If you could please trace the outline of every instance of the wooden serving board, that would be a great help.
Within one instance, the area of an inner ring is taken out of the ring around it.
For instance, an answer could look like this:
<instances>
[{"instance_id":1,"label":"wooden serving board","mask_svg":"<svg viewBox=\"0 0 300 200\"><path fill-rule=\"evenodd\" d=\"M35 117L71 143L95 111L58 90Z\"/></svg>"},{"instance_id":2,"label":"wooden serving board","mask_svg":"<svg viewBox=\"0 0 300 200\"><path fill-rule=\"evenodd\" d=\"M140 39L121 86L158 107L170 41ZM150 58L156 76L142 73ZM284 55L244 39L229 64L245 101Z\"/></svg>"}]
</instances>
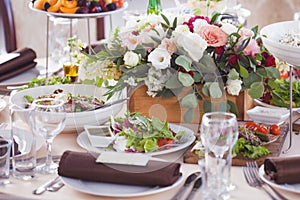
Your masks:
<instances>
[{"instance_id":1,"label":"wooden serving board","mask_svg":"<svg viewBox=\"0 0 300 200\"><path fill-rule=\"evenodd\" d=\"M235 166L245 166L247 162L252 161L256 161L259 166L262 164L267 157L278 157L280 154L284 142L287 134L289 130L289 125L290 124L286 123L282 125L281 126L281 133L278 139L275 141L269 144L265 145L265 146L271 153L268 155L255 159L246 158L241 155L239 155L232 159L232 165ZM189 149L185 153L183 157L184 164L185 163L194 164L198 164L199 156L197 155ZM246 122L239 122L240 126Z\"/></svg>"}]
</instances>

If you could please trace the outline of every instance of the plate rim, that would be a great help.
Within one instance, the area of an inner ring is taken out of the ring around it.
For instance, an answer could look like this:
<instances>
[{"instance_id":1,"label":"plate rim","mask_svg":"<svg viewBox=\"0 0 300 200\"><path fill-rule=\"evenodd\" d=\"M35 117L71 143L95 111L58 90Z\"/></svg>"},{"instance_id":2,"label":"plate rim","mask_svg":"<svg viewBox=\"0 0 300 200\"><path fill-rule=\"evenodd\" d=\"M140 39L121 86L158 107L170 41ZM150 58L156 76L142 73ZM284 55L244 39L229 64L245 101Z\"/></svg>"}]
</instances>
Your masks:
<instances>
[{"instance_id":1,"label":"plate rim","mask_svg":"<svg viewBox=\"0 0 300 200\"><path fill-rule=\"evenodd\" d=\"M284 109L289 110L289 109L284 107L280 107L268 104L264 102L263 102L260 100L256 98L255 97L254 102L261 106L275 109ZM296 111L296 112L300 113L300 107L296 107L298 108L292 108L292 111Z\"/></svg>"},{"instance_id":2,"label":"plate rim","mask_svg":"<svg viewBox=\"0 0 300 200\"><path fill-rule=\"evenodd\" d=\"M264 164L262 164L259 169L259 175L262 180L269 185L271 185L273 187L286 191L294 193L300 194L300 189L298 190L292 189L294 188L288 188L284 186L286 185L282 184L278 184L268 179L263 175L265 175L264 168Z\"/></svg>"},{"instance_id":3,"label":"plate rim","mask_svg":"<svg viewBox=\"0 0 300 200\"><path fill-rule=\"evenodd\" d=\"M168 149L156 152L148 153L145 154L153 156L163 155L176 152L188 147L189 146L195 141L196 137L194 134L194 132L190 129L186 127L178 125L173 123L169 123L170 129L172 126L175 127L185 129L189 131L190 133L187 134L191 134L191 140L187 141L186 143L182 143L182 145ZM90 148L88 150L80 141L80 137L82 137L82 135L87 135L86 131L83 131L77 136L76 141L78 145L86 150L91 151L91 148L94 149L98 149L97 147L90 146L92 147ZM100 149L95 151L97 152L96 153L104 152Z\"/></svg>"},{"instance_id":4,"label":"plate rim","mask_svg":"<svg viewBox=\"0 0 300 200\"><path fill-rule=\"evenodd\" d=\"M182 174L178 179L176 182L169 186L161 187L156 186L150 187L149 185L149 190L142 192L138 192L130 194L118 193L114 192L110 194L106 193L102 193L102 194L96 191L95 192L82 189L81 189L70 184L70 180L78 182L82 185L86 182L92 183L95 184L99 184L99 186L104 184L108 184L118 186L122 186L123 184L118 184L102 182L97 182L87 181L79 179L72 178L61 176L60 177L63 183L73 189L87 194L90 194L98 196L113 197L125 197L123 198L134 197L145 196L157 194L166 191L170 190L176 187L182 183L183 183L184 179L184 172L181 171L183 170L180 170ZM138 186L132 185L133 187L148 187L146 186ZM125 183L124 186L131 186L131 185L127 185ZM115 190L115 187L111 187L114 188Z\"/></svg>"}]
</instances>

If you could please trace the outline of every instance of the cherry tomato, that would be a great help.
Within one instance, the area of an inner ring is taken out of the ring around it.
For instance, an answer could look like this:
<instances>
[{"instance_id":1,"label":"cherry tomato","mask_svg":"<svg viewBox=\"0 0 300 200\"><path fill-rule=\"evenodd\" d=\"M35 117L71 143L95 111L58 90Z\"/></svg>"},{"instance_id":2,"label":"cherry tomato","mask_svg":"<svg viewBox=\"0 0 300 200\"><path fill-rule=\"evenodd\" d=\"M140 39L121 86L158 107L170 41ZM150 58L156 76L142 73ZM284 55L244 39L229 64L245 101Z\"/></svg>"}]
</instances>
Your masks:
<instances>
[{"instance_id":1,"label":"cherry tomato","mask_svg":"<svg viewBox=\"0 0 300 200\"><path fill-rule=\"evenodd\" d=\"M286 71L282 70L281 72L280 70L280 79L287 79L289 77L289 73Z\"/></svg>"},{"instance_id":2,"label":"cherry tomato","mask_svg":"<svg viewBox=\"0 0 300 200\"><path fill-rule=\"evenodd\" d=\"M281 131L280 128L281 127L276 124L274 124L270 126L270 133L274 135L279 135Z\"/></svg>"},{"instance_id":3,"label":"cherry tomato","mask_svg":"<svg viewBox=\"0 0 300 200\"><path fill-rule=\"evenodd\" d=\"M258 124L252 121L250 122L246 122L244 126L245 128L253 130L254 128L258 126Z\"/></svg>"},{"instance_id":4,"label":"cherry tomato","mask_svg":"<svg viewBox=\"0 0 300 200\"><path fill-rule=\"evenodd\" d=\"M269 133L268 128L262 125L258 125L260 126L255 127L254 131L265 134L268 134Z\"/></svg>"}]
</instances>

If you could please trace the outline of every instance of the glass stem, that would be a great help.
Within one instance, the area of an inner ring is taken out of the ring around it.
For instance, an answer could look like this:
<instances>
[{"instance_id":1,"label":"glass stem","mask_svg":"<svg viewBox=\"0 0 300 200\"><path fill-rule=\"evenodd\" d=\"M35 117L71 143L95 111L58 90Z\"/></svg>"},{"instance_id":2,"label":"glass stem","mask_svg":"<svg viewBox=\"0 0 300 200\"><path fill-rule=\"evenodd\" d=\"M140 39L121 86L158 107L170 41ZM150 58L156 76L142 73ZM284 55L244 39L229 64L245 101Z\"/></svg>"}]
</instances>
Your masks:
<instances>
[{"instance_id":1,"label":"glass stem","mask_svg":"<svg viewBox=\"0 0 300 200\"><path fill-rule=\"evenodd\" d=\"M46 145L47 153L46 162L46 166L50 166L52 163L52 156L51 151L52 153L52 147L53 139L46 139Z\"/></svg>"}]
</instances>

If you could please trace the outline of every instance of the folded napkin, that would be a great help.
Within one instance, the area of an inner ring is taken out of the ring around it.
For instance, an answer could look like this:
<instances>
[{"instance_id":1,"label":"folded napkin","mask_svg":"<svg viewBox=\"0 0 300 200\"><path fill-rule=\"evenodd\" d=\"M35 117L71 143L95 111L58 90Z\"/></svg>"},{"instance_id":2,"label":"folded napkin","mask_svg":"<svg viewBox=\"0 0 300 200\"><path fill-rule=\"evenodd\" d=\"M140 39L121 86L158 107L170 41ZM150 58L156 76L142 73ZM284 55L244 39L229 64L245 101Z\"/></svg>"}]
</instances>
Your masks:
<instances>
[{"instance_id":1,"label":"folded napkin","mask_svg":"<svg viewBox=\"0 0 300 200\"><path fill-rule=\"evenodd\" d=\"M270 179L274 181L278 184L289 183L287 184L300 183L300 156L296 156L294 157L274 157L265 159L264 164L264 169L265 173L269 178Z\"/></svg>"},{"instance_id":2,"label":"folded napkin","mask_svg":"<svg viewBox=\"0 0 300 200\"><path fill-rule=\"evenodd\" d=\"M20 55L8 61L1 64L0 65L0 72L1 76L0 77L0 81L2 81L9 78L21 73L31 68L35 67L36 63L34 60L36 57L36 52L29 48L22 48L24 49L20 49L13 52L11 53L19 53Z\"/></svg>"},{"instance_id":3,"label":"folded napkin","mask_svg":"<svg viewBox=\"0 0 300 200\"><path fill-rule=\"evenodd\" d=\"M110 164L96 163L96 158L92 154L88 153L75 152L69 151L65 151L62 156L59 163L58 174L61 176L79 179L89 181L107 182L112 183L146 186L167 186L171 185L176 182L181 175L182 175L179 170L180 168L180 163L172 163L156 161L149 161L147 166L133 166L114 164Z\"/></svg>"}]
</instances>

